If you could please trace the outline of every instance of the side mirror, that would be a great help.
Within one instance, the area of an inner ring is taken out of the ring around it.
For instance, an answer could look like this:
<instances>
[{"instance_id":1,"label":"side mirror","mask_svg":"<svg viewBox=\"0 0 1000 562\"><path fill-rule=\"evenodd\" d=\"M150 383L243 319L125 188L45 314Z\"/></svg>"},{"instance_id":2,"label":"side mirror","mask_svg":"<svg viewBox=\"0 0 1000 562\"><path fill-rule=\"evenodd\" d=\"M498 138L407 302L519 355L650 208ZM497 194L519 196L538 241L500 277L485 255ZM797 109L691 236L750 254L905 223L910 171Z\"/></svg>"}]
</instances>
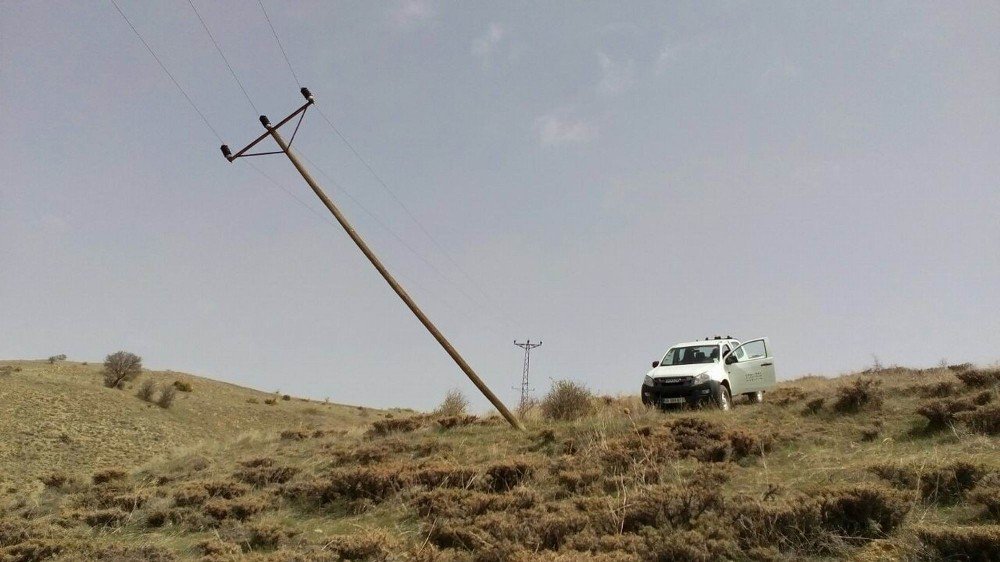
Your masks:
<instances>
[{"instance_id":1,"label":"side mirror","mask_svg":"<svg viewBox=\"0 0 1000 562\"><path fill-rule=\"evenodd\" d=\"M731 353L731 354L727 355L725 359L725 362L728 366L728 364L732 364L737 362L737 358L736 358L735 354Z\"/></svg>"},{"instance_id":2,"label":"side mirror","mask_svg":"<svg viewBox=\"0 0 1000 562\"><path fill-rule=\"evenodd\" d=\"M656 368L659 366L660 362L658 361L653 361L652 363L652 367L655 368Z\"/></svg>"}]
</instances>

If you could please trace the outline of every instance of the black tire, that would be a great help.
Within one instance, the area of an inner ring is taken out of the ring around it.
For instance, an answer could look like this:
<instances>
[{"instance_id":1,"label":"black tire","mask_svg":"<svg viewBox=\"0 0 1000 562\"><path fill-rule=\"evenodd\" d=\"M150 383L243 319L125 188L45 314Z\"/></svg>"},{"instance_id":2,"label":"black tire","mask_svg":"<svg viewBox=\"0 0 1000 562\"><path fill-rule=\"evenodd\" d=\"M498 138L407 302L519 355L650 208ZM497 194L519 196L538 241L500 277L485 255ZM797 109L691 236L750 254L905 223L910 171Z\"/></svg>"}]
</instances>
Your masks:
<instances>
[{"instance_id":1,"label":"black tire","mask_svg":"<svg viewBox=\"0 0 1000 562\"><path fill-rule=\"evenodd\" d=\"M764 394L763 390L745 394L747 396L749 403L754 404L759 404L763 402Z\"/></svg>"},{"instance_id":2,"label":"black tire","mask_svg":"<svg viewBox=\"0 0 1000 562\"><path fill-rule=\"evenodd\" d=\"M727 411L732 410L732 399L730 391L727 385L719 384L713 397L716 405L720 410Z\"/></svg>"}]
</instances>

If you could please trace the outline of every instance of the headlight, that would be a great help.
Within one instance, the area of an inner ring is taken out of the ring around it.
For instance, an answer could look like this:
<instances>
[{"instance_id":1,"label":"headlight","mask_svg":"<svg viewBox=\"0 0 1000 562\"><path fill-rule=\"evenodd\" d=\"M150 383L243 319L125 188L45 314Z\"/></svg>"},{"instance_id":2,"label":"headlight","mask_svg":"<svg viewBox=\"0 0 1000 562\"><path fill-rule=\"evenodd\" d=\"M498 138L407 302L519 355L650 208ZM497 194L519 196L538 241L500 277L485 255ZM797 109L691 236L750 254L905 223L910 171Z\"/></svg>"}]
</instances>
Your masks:
<instances>
[{"instance_id":1,"label":"headlight","mask_svg":"<svg viewBox=\"0 0 1000 562\"><path fill-rule=\"evenodd\" d=\"M644 381L644 386L652 386L653 384L653 379L650 375L646 375Z\"/></svg>"},{"instance_id":2,"label":"headlight","mask_svg":"<svg viewBox=\"0 0 1000 562\"><path fill-rule=\"evenodd\" d=\"M709 381L710 379L708 372L707 371L699 374L695 376L692 382L695 384L699 384L704 383Z\"/></svg>"}]
</instances>

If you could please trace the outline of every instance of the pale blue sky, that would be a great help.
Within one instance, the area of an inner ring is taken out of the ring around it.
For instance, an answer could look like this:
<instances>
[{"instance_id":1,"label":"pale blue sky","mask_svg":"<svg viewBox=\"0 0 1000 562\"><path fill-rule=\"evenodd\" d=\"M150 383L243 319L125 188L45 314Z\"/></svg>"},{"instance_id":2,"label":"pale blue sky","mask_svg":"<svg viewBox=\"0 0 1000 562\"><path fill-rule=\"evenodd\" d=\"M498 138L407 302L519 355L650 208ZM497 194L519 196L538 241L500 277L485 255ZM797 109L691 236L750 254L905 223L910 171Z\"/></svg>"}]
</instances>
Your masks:
<instances>
[{"instance_id":1,"label":"pale blue sky","mask_svg":"<svg viewBox=\"0 0 1000 562\"><path fill-rule=\"evenodd\" d=\"M265 3L297 74L325 111L450 256L450 261L313 111L295 143L355 199L318 174L330 193L497 394L514 403L522 363L513 339L545 340L532 359L539 394L552 378L575 378L602 392L635 392L648 365L673 343L715 334L771 337L780 378L865 368L876 354L885 363L925 366L947 361L1000 361L1000 4L995 2L717 3L269 2ZM57 354L94 362L116 349L133 350L151 367L186 370L256 387L357 404L430 408L452 387L476 391L340 231L258 175L245 160L230 165L219 155L219 144L108 2L4 2L0 14L0 358L31 358ZM263 130L186 1L123 2L122 8L228 144L237 147ZM196 4L260 110L277 120L302 101L256 2L200 2ZM252 160L313 209L325 212L281 156Z\"/></svg>"}]
</instances>

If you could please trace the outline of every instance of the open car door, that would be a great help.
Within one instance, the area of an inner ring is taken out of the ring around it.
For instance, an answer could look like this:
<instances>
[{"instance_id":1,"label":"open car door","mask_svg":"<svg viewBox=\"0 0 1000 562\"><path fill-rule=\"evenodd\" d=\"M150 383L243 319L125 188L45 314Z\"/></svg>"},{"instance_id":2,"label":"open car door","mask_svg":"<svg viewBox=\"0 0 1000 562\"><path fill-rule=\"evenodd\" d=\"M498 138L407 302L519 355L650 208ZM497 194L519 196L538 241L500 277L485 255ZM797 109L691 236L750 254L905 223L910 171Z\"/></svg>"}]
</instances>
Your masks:
<instances>
[{"instance_id":1,"label":"open car door","mask_svg":"<svg viewBox=\"0 0 1000 562\"><path fill-rule=\"evenodd\" d=\"M748 341L735 349L727 356L725 362L733 396L772 388L776 381L774 363L767 337Z\"/></svg>"}]
</instances>

